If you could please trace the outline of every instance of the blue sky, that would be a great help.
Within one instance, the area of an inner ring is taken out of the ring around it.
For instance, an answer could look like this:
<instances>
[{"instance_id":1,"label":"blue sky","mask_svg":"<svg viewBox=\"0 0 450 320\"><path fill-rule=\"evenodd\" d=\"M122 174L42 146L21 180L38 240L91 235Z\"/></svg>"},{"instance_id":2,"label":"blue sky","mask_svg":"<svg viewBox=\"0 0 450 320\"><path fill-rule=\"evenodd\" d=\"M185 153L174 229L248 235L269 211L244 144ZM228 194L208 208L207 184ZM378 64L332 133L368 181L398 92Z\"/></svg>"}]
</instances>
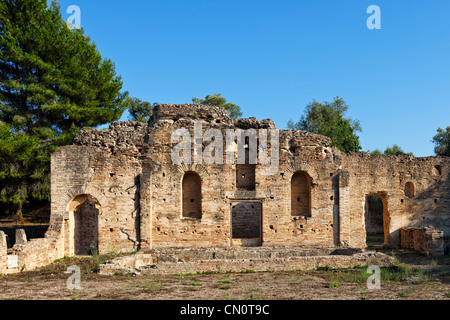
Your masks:
<instances>
[{"instance_id":1,"label":"blue sky","mask_svg":"<svg viewBox=\"0 0 450 320\"><path fill-rule=\"evenodd\" d=\"M348 116L361 122L360 142L364 151L384 148L396 144L417 156L434 155L431 139L439 126L444 128L450 125L450 0L422 0L397 1L331 0L290 1L286 0L163 0L159 1L137 0L59 0L64 18L71 16L66 11L71 4L81 8L81 25L98 47L103 56L115 62L117 73L122 76L125 89L133 96L150 102L169 103L189 103L193 97L204 98L207 94L220 93L228 100L241 106L243 117L272 118L279 129L284 129L288 120L297 121L303 113L306 105L314 99L318 101L332 101L335 96L341 96L349 106ZM371 4L381 8L381 30L369 30L365 24L370 15L366 11ZM121 120L128 120L126 112Z\"/></svg>"}]
</instances>

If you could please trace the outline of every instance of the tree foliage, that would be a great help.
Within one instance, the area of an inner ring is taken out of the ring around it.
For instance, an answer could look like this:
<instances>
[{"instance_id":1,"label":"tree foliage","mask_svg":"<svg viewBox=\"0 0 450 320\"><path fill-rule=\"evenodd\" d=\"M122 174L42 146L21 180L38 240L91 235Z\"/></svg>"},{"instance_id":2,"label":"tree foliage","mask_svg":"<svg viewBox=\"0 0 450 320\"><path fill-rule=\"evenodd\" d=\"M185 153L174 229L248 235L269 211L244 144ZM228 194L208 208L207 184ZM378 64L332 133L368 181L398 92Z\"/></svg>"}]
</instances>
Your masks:
<instances>
[{"instance_id":1,"label":"tree foliage","mask_svg":"<svg viewBox=\"0 0 450 320\"><path fill-rule=\"evenodd\" d=\"M450 156L450 126L448 126L445 130L441 128L438 128L437 131L438 132L432 139L432 141L435 145L434 151L437 156Z\"/></svg>"},{"instance_id":2,"label":"tree foliage","mask_svg":"<svg viewBox=\"0 0 450 320\"><path fill-rule=\"evenodd\" d=\"M402 148L396 144L392 145L394 146L387 146L383 153L382 151L378 149L376 149L369 153L373 156L385 155L390 156L390 155L394 156L403 155L409 155L413 156L413 153L409 152L408 153L402 150Z\"/></svg>"},{"instance_id":3,"label":"tree foliage","mask_svg":"<svg viewBox=\"0 0 450 320\"><path fill-rule=\"evenodd\" d=\"M332 145L335 146L342 151L348 153L360 151L361 147L359 141L359 137L354 133L361 130L359 122L348 118L343 118L349 107L342 98L336 97L333 102L326 102L320 103L314 100L306 106L306 109L299 122L295 123L291 120L288 122L287 127L293 130L301 130L327 136L332 139Z\"/></svg>"},{"instance_id":4,"label":"tree foliage","mask_svg":"<svg viewBox=\"0 0 450 320\"><path fill-rule=\"evenodd\" d=\"M383 155L383 154L380 149L375 149L375 150L371 152L369 151L372 157L373 156L378 156Z\"/></svg>"},{"instance_id":5,"label":"tree foliage","mask_svg":"<svg viewBox=\"0 0 450 320\"><path fill-rule=\"evenodd\" d=\"M412 153L408 153L402 150L402 148L396 144L395 144L391 147L387 147L384 152L384 155L391 155L395 156L402 155L412 155Z\"/></svg>"},{"instance_id":6,"label":"tree foliage","mask_svg":"<svg viewBox=\"0 0 450 320\"><path fill-rule=\"evenodd\" d=\"M227 103L226 98L222 97L220 93L217 93L213 95L208 95L203 99L199 99L194 97L192 100L193 103L196 103L206 105L210 105L219 107L223 108L227 110L230 117L233 118L238 118L242 116L242 114L241 110L239 106L233 103L229 102Z\"/></svg>"},{"instance_id":7,"label":"tree foliage","mask_svg":"<svg viewBox=\"0 0 450 320\"><path fill-rule=\"evenodd\" d=\"M140 100L141 99L135 98L129 98L129 106L130 120L134 121L143 122L147 123L151 117L153 106L157 104L157 103L152 104L148 102Z\"/></svg>"},{"instance_id":8,"label":"tree foliage","mask_svg":"<svg viewBox=\"0 0 450 320\"><path fill-rule=\"evenodd\" d=\"M84 33L82 29L70 30L61 15L59 4L55 1L47 8L47 0L1 0L0 5L0 170L0 200L4 213L21 212L23 206L30 198L49 199L49 171L50 155L58 146L70 143L75 133L82 127L92 127L118 120L127 106L127 92L122 93L122 80L115 72L115 67L111 60L103 58L93 42Z\"/></svg>"}]
</instances>

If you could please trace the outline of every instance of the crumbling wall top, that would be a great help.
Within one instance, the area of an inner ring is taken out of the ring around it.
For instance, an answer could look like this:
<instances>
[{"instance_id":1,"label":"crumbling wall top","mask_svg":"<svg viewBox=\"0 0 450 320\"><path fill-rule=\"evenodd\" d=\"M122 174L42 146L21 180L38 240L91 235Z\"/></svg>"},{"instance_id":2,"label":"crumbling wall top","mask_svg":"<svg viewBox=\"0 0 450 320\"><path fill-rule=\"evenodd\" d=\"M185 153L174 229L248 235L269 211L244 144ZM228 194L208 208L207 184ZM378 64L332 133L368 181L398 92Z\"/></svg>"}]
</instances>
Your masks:
<instances>
[{"instance_id":1,"label":"crumbling wall top","mask_svg":"<svg viewBox=\"0 0 450 320\"><path fill-rule=\"evenodd\" d=\"M281 136L284 136L289 145L289 148L293 149L301 147L309 146L313 146L330 147L332 144L332 140L328 137L321 135L305 131L299 130L282 130Z\"/></svg>"},{"instance_id":2,"label":"crumbling wall top","mask_svg":"<svg viewBox=\"0 0 450 320\"><path fill-rule=\"evenodd\" d=\"M111 150L137 148L139 149L145 143L145 139L152 139L151 128L166 128L173 125L182 127L190 125L194 121L200 121L205 125L213 127L233 128L245 130L252 129L277 129L274 121L270 119L259 120L255 117L234 119L230 117L226 109L214 106L195 104L161 104L155 106L152 111L152 115L148 124L134 121L117 122L111 123L108 129L98 130L100 129L84 130L80 131L74 139L73 144L101 148L110 148ZM288 148L292 150L302 147L330 147L332 143L331 138L324 136L299 130L280 130L280 143L283 148Z\"/></svg>"},{"instance_id":3,"label":"crumbling wall top","mask_svg":"<svg viewBox=\"0 0 450 320\"><path fill-rule=\"evenodd\" d=\"M73 141L73 145L79 145L90 146L100 148L114 148L125 149L142 146L147 132L148 125L145 123L133 121L127 121L123 122L115 122L111 123L108 129L99 130L99 129L81 130L75 137Z\"/></svg>"},{"instance_id":4,"label":"crumbling wall top","mask_svg":"<svg viewBox=\"0 0 450 320\"><path fill-rule=\"evenodd\" d=\"M275 129L276 127L274 121L269 119L258 121L255 117L234 119L230 117L226 109L214 106L198 104L161 104L155 106L152 111L152 116L148 126L152 126L159 121L163 120L167 120L175 122L182 119L196 120L212 124L215 127L220 126L224 126L238 128L245 130L248 129Z\"/></svg>"},{"instance_id":5,"label":"crumbling wall top","mask_svg":"<svg viewBox=\"0 0 450 320\"><path fill-rule=\"evenodd\" d=\"M167 120L178 121L176 120L187 118L195 120L203 120L209 122L232 124L234 120L228 116L228 111L223 108L198 104L161 104L155 106L152 111L152 115L149 124L151 126L160 120Z\"/></svg>"}]
</instances>

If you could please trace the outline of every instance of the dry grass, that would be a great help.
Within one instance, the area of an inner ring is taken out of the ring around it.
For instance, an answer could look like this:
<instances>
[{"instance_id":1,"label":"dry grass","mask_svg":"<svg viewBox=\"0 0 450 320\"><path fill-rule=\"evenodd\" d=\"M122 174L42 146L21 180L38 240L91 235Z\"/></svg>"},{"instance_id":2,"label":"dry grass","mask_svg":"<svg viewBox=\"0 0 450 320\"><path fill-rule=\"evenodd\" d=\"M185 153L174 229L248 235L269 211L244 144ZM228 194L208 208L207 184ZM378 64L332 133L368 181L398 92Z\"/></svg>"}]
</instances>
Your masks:
<instances>
[{"instance_id":1,"label":"dry grass","mask_svg":"<svg viewBox=\"0 0 450 320\"><path fill-rule=\"evenodd\" d=\"M37 299L64 300L178 300L194 299L213 300L328 300L368 300L372 299L395 300L415 299L424 300L450 300L450 260L449 256L437 259L426 257L410 252L391 252L399 255L396 267L381 268L381 290L368 290L366 283L368 275L364 267L337 270L329 268L311 271L275 272L263 272L192 274L134 276L130 275L105 276L97 274L98 264L109 257L75 258L67 258L56 262L49 266L35 271L0 276L0 299L32 300ZM65 273L69 265L79 265L82 274L80 290L68 290L66 283L69 275Z\"/></svg>"}]
</instances>

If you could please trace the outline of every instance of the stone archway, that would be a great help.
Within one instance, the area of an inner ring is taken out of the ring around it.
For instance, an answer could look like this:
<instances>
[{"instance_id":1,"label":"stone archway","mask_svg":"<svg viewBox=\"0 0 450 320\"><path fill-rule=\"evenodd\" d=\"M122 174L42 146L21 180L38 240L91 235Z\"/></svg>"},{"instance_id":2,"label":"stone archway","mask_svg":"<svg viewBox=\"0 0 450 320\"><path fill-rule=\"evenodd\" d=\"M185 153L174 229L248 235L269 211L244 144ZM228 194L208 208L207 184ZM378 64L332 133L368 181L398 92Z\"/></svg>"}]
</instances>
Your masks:
<instances>
[{"instance_id":1,"label":"stone archway","mask_svg":"<svg viewBox=\"0 0 450 320\"><path fill-rule=\"evenodd\" d=\"M99 229L99 221L98 216L100 213L101 207L97 199L90 195L84 194L75 197L70 203L68 207L69 216L68 227L69 230L67 243L69 256L78 255L93 255L98 253Z\"/></svg>"}]
</instances>

